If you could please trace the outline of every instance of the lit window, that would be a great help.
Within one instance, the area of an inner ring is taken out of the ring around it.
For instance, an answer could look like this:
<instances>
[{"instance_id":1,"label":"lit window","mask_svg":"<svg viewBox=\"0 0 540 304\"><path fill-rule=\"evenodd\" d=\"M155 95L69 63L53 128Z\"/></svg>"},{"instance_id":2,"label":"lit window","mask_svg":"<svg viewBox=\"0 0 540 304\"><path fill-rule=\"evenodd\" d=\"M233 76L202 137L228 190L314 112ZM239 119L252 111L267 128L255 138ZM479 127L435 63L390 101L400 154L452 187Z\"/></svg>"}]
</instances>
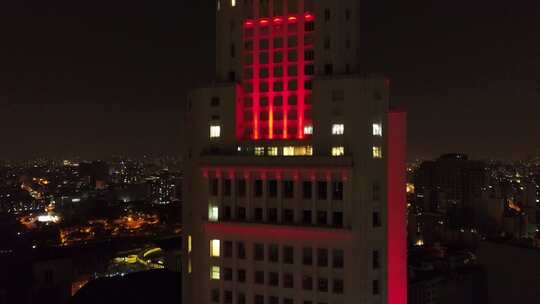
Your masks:
<instances>
[{"instance_id":1,"label":"lit window","mask_svg":"<svg viewBox=\"0 0 540 304\"><path fill-rule=\"evenodd\" d=\"M234 7L236 6L236 0L231 0L231 6Z\"/></svg>"},{"instance_id":2,"label":"lit window","mask_svg":"<svg viewBox=\"0 0 540 304\"><path fill-rule=\"evenodd\" d=\"M210 256L213 257L220 257L220 240L218 239L213 239L211 240L210 241Z\"/></svg>"},{"instance_id":3,"label":"lit window","mask_svg":"<svg viewBox=\"0 0 540 304\"><path fill-rule=\"evenodd\" d=\"M311 146L286 146L288 147L283 147L283 155L286 156L312 156L313 154L313 147Z\"/></svg>"},{"instance_id":4,"label":"lit window","mask_svg":"<svg viewBox=\"0 0 540 304\"><path fill-rule=\"evenodd\" d=\"M219 138L221 135L221 126L217 125L213 125L211 126L210 127L210 138Z\"/></svg>"},{"instance_id":5,"label":"lit window","mask_svg":"<svg viewBox=\"0 0 540 304\"><path fill-rule=\"evenodd\" d=\"M277 156L278 154L278 148L276 147L268 147L268 155L271 156Z\"/></svg>"},{"instance_id":6,"label":"lit window","mask_svg":"<svg viewBox=\"0 0 540 304\"><path fill-rule=\"evenodd\" d=\"M332 127L332 134L335 135L343 135L344 133L344 124L333 124Z\"/></svg>"},{"instance_id":7,"label":"lit window","mask_svg":"<svg viewBox=\"0 0 540 304\"><path fill-rule=\"evenodd\" d=\"M259 156L263 156L264 154L264 149L265 151L264 147L255 147L255 155Z\"/></svg>"},{"instance_id":8,"label":"lit window","mask_svg":"<svg viewBox=\"0 0 540 304\"><path fill-rule=\"evenodd\" d=\"M189 258L188 261L188 273L191 273L192 271L192 265L191 258Z\"/></svg>"},{"instance_id":9,"label":"lit window","mask_svg":"<svg viewBox=\"0 0 540 304\"><path fill-rule=\"evenodd\" d=\"M304 134L307 135L312 135L313 133L313 125L306 125L304 128Z\"/></svg>"},{"instance_id":10,"label":"lit window","mask_svg":"<svg viewBox=\"0 0 540 304\"><path fill-rule=\"evenodd\" d=\"M382 125L379 123L374 123L373 126L373 135L376 136L382 136Z\"/></svg>"},{"instance_id":11,"label":"lit window","mask_svg":"<svg viewBox=\"0 0 540 304\"><path fill-rule=\"evenodd\" d=\"M332 150L332 156L343 156L344 154L344 147L340 146L341 147L333 147Z\"/></svg>"},{"instance_id":12,"label":"lit window","mask_svg":"<svg viewBox=\"0 0 540 304\"><path fill-rule=\"evenodd\" d=\"M188 253L191 253L192 249L192 236L190 235L188 235Z\"/></svg>"},{"instance_id":13,"label":"lit window","mask_svg":"<svg viewBox=\"0 0 540 304\"><path fill-rule=\"evenodd\" d=\"M211 269L211 275L210 273L211 279L215 280L219 280L220 278L220 267L218 266L212 266Z\"/></svg>"},{"instance_id":14,"label":"lit window","mask_svg":"<svg viewBox=\"0 0 540 304\"><path fill-rule=\"evenodd\" d=\"M375 146L374 146L372 150L373 150L373 158L382 158L382 152L381 147Z\"/></svg>"},{"instance_id":15,"label":"lit window","mask_svg":"<svg viewBox=\"0 0 540 304\"><path fill-rule=\"evenodd\" d=\"M216 203L211 202L209 205L208 217L209 221L214 222L218 221L219 219L219 208Z\"/></svg>"},{"instance_id":16,"label":"lit window","mask_svg":"<svg viewBox=\"0 0 540 304\"><path fill-rule=\"evenodd\" d=\"M312 146L300 146L294 148L294 155L297 156L312 156L313 154L313 150Z\"/></svg>"},{"instance_id":17,"label":"lit window","mask_svg":"<svg viewBox=\"0 0 540 304\"><path fill-rule=\"evenodd\" d=\"M217 11L220 11L221 9L221 0L217 0Z\"/></svg>"},{"instance_id":18,"label":"lit window","mask_svg":"<svg viewBox=\"0 0 540 304\"><path fill-rule=\"evenodd\" d=\"M290 146L286 146L288 147L283 147L283 155L286 156L294 156L294 147Z\"/></svg>"}]
</instances>

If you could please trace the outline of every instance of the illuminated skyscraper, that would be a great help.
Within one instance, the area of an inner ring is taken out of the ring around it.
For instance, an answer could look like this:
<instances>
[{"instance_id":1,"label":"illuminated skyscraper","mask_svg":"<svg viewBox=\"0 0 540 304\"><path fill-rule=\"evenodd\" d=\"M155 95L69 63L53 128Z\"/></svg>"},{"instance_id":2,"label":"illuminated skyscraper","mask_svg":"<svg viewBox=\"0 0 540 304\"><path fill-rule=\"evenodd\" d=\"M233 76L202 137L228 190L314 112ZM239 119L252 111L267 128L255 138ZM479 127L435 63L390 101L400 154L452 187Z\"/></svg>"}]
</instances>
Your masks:
<instances>
[{"instance_id":1,"label":"illuminated skyscraper","mask_svg":"<svg viewBox=\"0 0 540 304\"><path fill-rule=\"evenodd\" d=\"M406 137L405 113L389 109L389 83L384 77L359 77L359 0L222 0L217 2L217 80L213 86L193 90L189 97L186 121L189 138L186 152L184 230L186 246L184 264L184 303L263 304L406 303L405 143Z\"/></svg>"}]
</instances>

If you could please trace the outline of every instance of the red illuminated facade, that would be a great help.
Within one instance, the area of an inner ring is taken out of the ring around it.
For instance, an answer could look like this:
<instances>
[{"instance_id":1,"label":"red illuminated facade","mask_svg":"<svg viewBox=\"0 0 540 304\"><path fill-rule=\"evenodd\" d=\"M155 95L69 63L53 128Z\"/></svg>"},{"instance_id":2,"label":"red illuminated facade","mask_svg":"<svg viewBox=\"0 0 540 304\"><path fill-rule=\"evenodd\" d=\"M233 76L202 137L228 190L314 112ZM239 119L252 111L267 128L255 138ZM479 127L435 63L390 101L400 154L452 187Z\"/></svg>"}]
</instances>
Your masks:
<instances>
[{"instance_id":1,"label":"red illuminated facade","mask_svg":"<svg viewBox=\"0 0 540 304\"><path fill-rule=\"evenodd\" d=\"M310 116L312 83L314 72L314 49L315 37L314 33L315 25L315 19L313 13L307 12L302 14L245 20L243 24L243 59L242 87L237 100L238 113L236 134L239 140L305 139L306 135L304 131L305 127L313 124Z\"/></svg>"}]
</instances>

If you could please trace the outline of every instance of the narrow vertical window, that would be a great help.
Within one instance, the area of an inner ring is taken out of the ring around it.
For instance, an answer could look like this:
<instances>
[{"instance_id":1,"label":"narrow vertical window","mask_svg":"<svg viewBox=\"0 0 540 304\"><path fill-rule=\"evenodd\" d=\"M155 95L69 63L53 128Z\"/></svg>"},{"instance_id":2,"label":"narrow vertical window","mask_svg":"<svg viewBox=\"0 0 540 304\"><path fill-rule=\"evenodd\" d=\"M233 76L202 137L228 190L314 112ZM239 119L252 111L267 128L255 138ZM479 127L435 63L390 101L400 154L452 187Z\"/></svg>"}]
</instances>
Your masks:
<instances>
[{"instance_id":1,"label":"narrow vertical window","mask_svg":"<svg viewBox=\"0 0 540 304\"><path fill-rule=\"evenodd\" d=\"M220 278L220 267L218 266L212 266L210 276L212 280L219 280Z\"/></svg>"},{"instance_id":2,"label":"narrow vertical window","mask_svg":"<svg viewBox=\"0 0 540 304\"><path fill-rule=\"evenodd\" d=\"M220 240L218 239L214 239L210 241L210 256L213 257L220 257Z\"/></svg>"},{"instance_id":3,"label":"narrow vertical window","mask_svg":"<svg viewBox=\"0 0 540 304\"><path fill-rule=\"evenodd\" d=\"M373 137L374 136L382 136L382 124L378 123L373 123L372 130Z\"/></svg>"},{"instance_id":4,"label":"narrow vertical window","mask_svg":"<svg viewBox=\"0 0 540 304\"><path fill-rule=\"evenodd\" d=\"M372 149L373 158L380 159L378 158L382 158L382 151L381 147L377 146L374 146Z\"/></svg>"},{"instance_id":5,"label":"narrow vertical window","mask_svg":"<svg viewBox=\"0 0 540 304\"><path fill-rule=\"evenodd\" d=\"M231 7L235 7L236 5L236 0L231 0Z\"/></svg>"}]
</instances>

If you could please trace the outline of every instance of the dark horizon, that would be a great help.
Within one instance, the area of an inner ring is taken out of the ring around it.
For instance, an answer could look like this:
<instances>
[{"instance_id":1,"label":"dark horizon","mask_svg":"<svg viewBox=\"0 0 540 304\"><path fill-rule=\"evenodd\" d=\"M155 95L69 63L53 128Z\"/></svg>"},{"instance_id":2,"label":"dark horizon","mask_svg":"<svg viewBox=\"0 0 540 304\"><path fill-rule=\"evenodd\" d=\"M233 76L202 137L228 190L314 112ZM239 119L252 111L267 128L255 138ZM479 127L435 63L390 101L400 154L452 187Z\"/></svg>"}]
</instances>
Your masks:
<instances>
[{"instance_id":1,"label":"dark horizon","mask_svg":"<svg viewBox=\"0 0 540 304\"><path fill-rule=\"evenodd\" d=\"M183 105L188 88L211 82L214 75L214 52L214 1L139 2L96 1L86 4L63 1L30 1L0 6L2 42L0 49L0 133L3 142L0 154L1 159L21 159L42 156L64 156L79 155L89 158L98 158L115 154L181 154ZM409 158L432 158L447 152L464 152L475 158L525 158L530 155L540 155L540 125L536 123L536 113L540 113L540 89L535 77L540 69L540 26L540 3L533 1L514 3L473 3L462 1L443 3L428 1L401 3L382 3L372 0L363 0L363 41L362 60L367 73L385 73L392 81L392 103L407 109L409 118Z\"/></svg>"}]
</instances>

